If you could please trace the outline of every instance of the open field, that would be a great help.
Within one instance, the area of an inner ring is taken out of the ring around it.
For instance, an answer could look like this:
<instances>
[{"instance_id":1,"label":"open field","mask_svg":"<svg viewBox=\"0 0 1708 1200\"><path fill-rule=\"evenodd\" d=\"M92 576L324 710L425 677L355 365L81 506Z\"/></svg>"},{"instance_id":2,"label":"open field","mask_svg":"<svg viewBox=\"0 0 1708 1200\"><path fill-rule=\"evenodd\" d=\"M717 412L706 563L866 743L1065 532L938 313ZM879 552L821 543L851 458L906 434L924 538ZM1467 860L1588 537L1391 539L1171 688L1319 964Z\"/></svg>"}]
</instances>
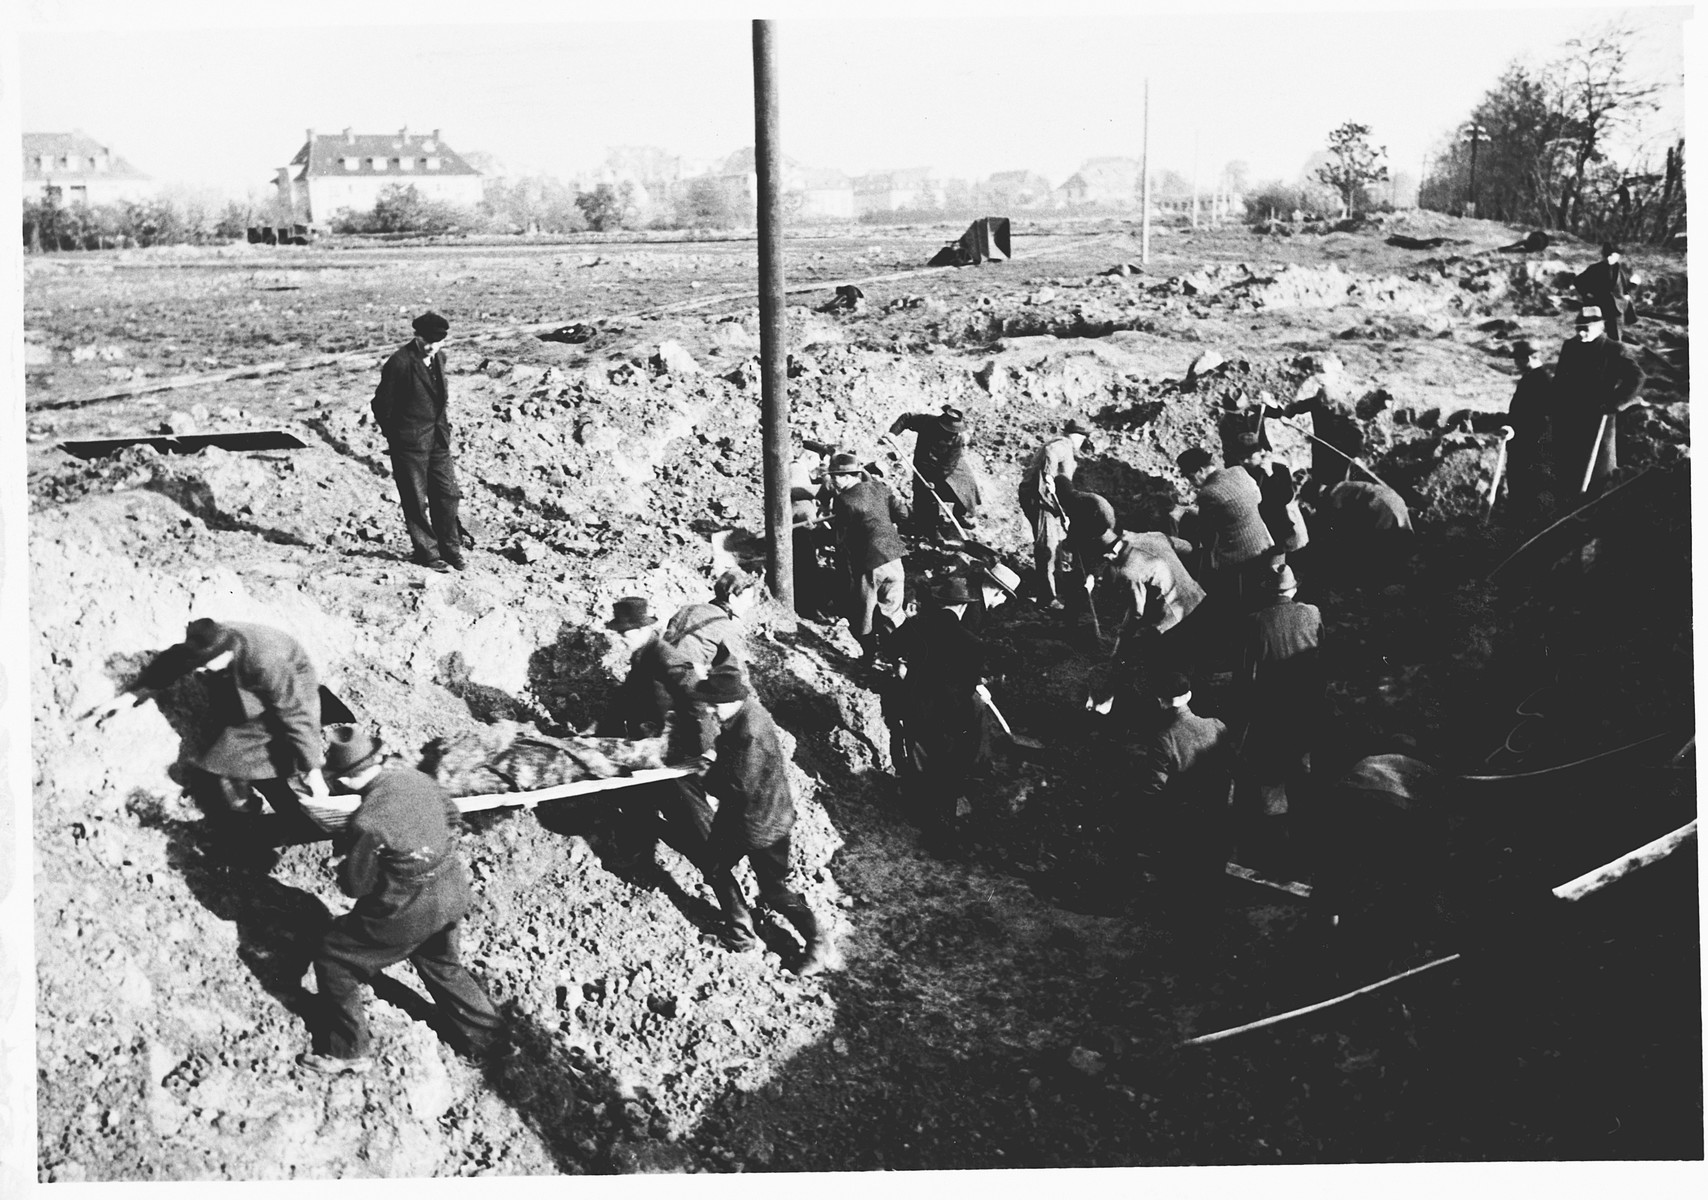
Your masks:
<instances>
[{"instance_id":1,"label":"open field","mask_svg":"<svg viewBox=\"0 0 1708 1200\"><path fill-rule=\"evenodd\" d=\"M1182 934L1180 905L1107 832L1132 767L1120 732L1090 727L1079 702L1098 658L1086 629L1021 602L994 611L988 636L998 702L1046 750L994 763L974 806L975 851L958 863L929 857L896 794L881 699L851 677L856 645L840 620L762 621L751 639L758 689L789 739L802 815L796 862L814 908L833 915L845 970L803 982L786 972L788 933L765 956L735 957L700 942L712 909L693 869L665 852L671 887L610 872L598 800L474 818L462 844L478 893L463 939L474 970L515 1021L523 1060L483 1076L438 1041L407 968L370 1008L382 1065L366 1079L304 1079L290 1060L306 1044L304 968L338 895L321 845L289 847L269 878L215 861L177 767L188 708L127 710L98 730L74 722L200 614L267 622L297 634L334 690L396 747L504 717L581 727L609 695L622 658L601 625L615 596L643 593L663 612L707 593L711 531L761 525L754 244L593 241L547 245L419 245L96 253L31 259L26 272L40 1169L43 1180L1700 1157L1702 1149L1699 941L1693 851L1563 916L1539 905L1549 888L1690 818L1695 759L1659 760L1514 792L1467 815L1442 889L1421 919L1328 954L1293 899L1230 878L1205 929ZM1426 215L1354 232L1265 238L1239 229L1159 232L1146 271L1103 274L1140 256L1135 230L1118 221L1015 229L1016 261L963 270L916 270L960 228L855 230L791 242L789 324L794 428L874 457L893 417L953 400L966 410L988 500L979 536L1024 570L1030 546L1014 493L1027 453L1071 414L1103 430L1083 476L1123 512L1183 484L1173 457L1192 443L1215 447L1226 415L1265 391L1284 400L1315 376L1359 405L1375 469L1413 504L1419 555L1397 583L1304 591L1326 614L1333 720L1322 772L1413 738L1418 756L1468 774L1536 770L1598 751L1692 723L1686 318L1683 257L1637 253L1648 399L1623 425L1622 477L1649 479L1586 573L1543 561L1496 587L1487 576L1536 526L1482 513L1496 437L1458 429L1454 414L1504 407L1517 337L1553 351L1571 329L1557 277L1594 256L1575 242L1540 257L1491 253L1525 231ZM480 541L466 574L435 576L409 564L383 443L366 411L380 361L426 307L444 313L464 515ZM156 432L284 427L308 444L296 452L71 459L58 441ZM1325 1015L1198 1050L1179 1040L1327 996L1453 950L1466 962ZM319 355L347 360L108 400L117 389ZM819 312L838 281L868 281L863 312ZM925 549L909 557L910 593L955 564ZM1430 253L1386 246L1392 229L1451 239ZM1197 710L1228 704L1226 680L1207 680ZM1188 366L1211 350L1227 365L1188 384ZM696 368L653 361L663 342L680 345ZM573 345L534 333L587 324Z\"/></svg>"}]
</instances>

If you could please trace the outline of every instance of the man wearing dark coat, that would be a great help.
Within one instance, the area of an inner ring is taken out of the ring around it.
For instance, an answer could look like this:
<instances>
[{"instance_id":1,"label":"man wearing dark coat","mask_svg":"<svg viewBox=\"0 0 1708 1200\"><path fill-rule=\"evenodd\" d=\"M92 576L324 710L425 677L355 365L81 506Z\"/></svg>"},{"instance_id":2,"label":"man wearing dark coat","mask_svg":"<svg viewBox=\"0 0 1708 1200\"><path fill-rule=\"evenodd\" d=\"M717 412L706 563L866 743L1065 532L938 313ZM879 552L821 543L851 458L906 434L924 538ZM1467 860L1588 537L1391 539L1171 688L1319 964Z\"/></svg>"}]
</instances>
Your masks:
<instances>
[{"instance_id":1,"label":"man wearing dark coat","mask_svg":"<svg viewBox=\"0 0 1708 1200\"><path fill-rule=\"evenodd\" d=\"M1135 841L1156 844L1163 850L1167 872L1195 890L1206 889L1222 872L1225 855L1226 803L1234 747L1225 722L1191 712L1191 682L1185 674L1173 673L1161 679L1155 693L1162 715L1161 722L1138 742L1133 791L1126 810L1117 822Z\"/></svg>"},{"instance_id":2,"label":"man wearing dark coat","mask_svg":"<svg viewBox=\"0 0 1708 1200\"><path fill-rule=\"evenodd\" d=\"M1310 389L1285 406L1266 405L1262 411L1263 418L1310 415L1313 438L1310 478L1312 488L1324 491L1349 477L1352 459L1358 458L1366 448L1367 438L1352 406L1332 399L1319 381L1313 386L1308 381L1305 387Z\"/></svg>"},{"instance_id":3,"label":"man wearing dark coat","mask_svg":"<svg viewBox=\"0 0 1708 1200\"><path fill-rule=\"evenodd\" d=\"M741 620L752 608L758 597L757 578L739 569L722 572L715 582L712 601L686 605L670 618L661 637L689 660L698 678L705 678L712 668L726 661L733 661L747 679L746 656L742 647Z\"/></svg>"},{"instance_id":4,"label":"man wearing dark coat","mask_svg":"<svg viewBox=\"0 0 1708 1200\"><path fill-rule=\"evenodd\" d=\"M1621 324L1629 324L1629 301L1630 275L1628 267L1623 263L1620 249L1615 243L1603 243L1602 259L1586 268L1575 276L1573 283L1584 305L1599 308L1608 341L1621 342Z\"/></svg>"},{"instance_id":5,"label":"man wearing dark coat","mask_svg":"<svg viewBox=\"0 0 1708 1200\"><path fill-rule=\"evenodd\" d=\"M832 525L840 568L844 575L850 628L867 661L875 659L882 636L901 626L906 619L903 607L905 576L902 559L905 548L895 524L909 517L907 506L884 483L867 475L853 454L839 453L833 457L828 475L833 492Z\"/></svg>"},{"instance_id":6,"label":"man wearing dark coat","mask_svg":"<svg viewBox=\"0 0 1708 1200\"><path fill-rule=\"evenodd\" d=\"M1084 582L1100 565L1107 542L1107 536L1117 530L1117 520L1112 506L1103 496L1078 486L1064 474L1055 480L1055 494L1066 517L1067 524L1066 545L1074 564L1075 576L1080 588L1084 589Z\"/></svg>"},{"instance_id":7,"label":"man wearing dark coat","mask_svg":"<svg viewBox=\"0 0 1708 1200\"><path fill-rule=\"evenodd\" d=\"M959 802L965 795L969 776L986 754L984 714L976 690L984 680L985 644L968 630L963 619L973 599L965 579L957 576L945 580L935 592L936 607L910 620L896 640L897 652L907 669L897 689L906 780L921 806L927 840L935 849L952 850L955 843Z\"/></svg>"},{"instance_id":8,"label":"man wearing dark coat","mask_svg":"<svg viewBox=\"0 0 1708 1200\"><path fill-rule=\"evenodd\" d=\"M892 423L890 434L912 430L916 435L913 463L916 474L913 483L913 514L918 527L924 534L934 534L950 523L941 510L938 500L951 508L956 521L969 530L976 521L980 494L976 478L966 457L967 442L962 410L945 403L940 414L918 413L904 414Z\"/></svg>"},{"instance_id":9,"label":"man wearing dark coat","mask_svg":"<svg viewBox=\"0 0 1708 1200\"><path fill-rule=\"evenodd\" d=\"M1512 347L1518 377L1506 416L1506 422L1513 432L1508 444L1508 472L1510 491L1522 510L1527 509L1540 491L1548 488L1545 452L1551 445L1551 424L1554 405L1553 378L1530 343L1521 340Z\"/></svg>"},{"instance_id":10,"label":"man wearing dark coat","mask_svg":"<svg viewBox=\"0 0 1708 1200\"><path fill-rule=\"evenodd\" d=\"M201 619L188 624L184 641L161 653L127 690L138 705L196 669L211 673L208 744L189 762L214 780L220 796L210 802L210 818L226 827L220 832L234 835L241 827L235 818L260 814L260 796L298 832L313 832L297 797L329 795L321 769L323 754L318 675L300 644L291 635L264 625ZM121 701L116 699L105 711L116 711Z\"/></svg>"},{"instance_id":11,"label":"man wearing dark coat","mask_svg":"<svg viewBox=\"0 0 1708 1200\"><path fill-rule=\"evenodd\" d=\"M1110 676L1098 690L1100 699L1120 692L1127 697L1148 698L1156 678L1188 670L1196 661L1200 649L1202 616L1192 621L1207 595L1182 562L1176 541L1157 531L1118 534L1109 532L1102 552L1106 592L1113 594L1112 626L1119 629L1119 646ZM1124 700L1121 705L1125 719L1142 718L1146 715ZM1096 584L1097 575L1088 576L1087 585Z\"/></svg>"},{"instance_id":12,"label":"man wearing dark coat","mask_svg":"<svg viewBox=\"0 0 1708 1200\"><path fill-rule=\"evenodd\" d=\"M1623 345L1606 337L1602 312L1597 307L1587 306L1578 312L1575 337L1563 343L1554 374L1555 396L1554 444L1560 495L1570 497L1599 493L1617 467L1617 415L1635 406L1647 406L1638 394L1647 376Z\"/></svg>"},{"instance_id":13,"label":"man wearing dark coat","mask_svg":"<svg viewBox=\"0 0 1708 1200\"><path fill-rule=\"evenodd\" d=\"M1308 785L1312 748L1320 728L1325 689L1320 652L1323 619L1317 606L1297 602L1297 582L1290 567L1283 564L1274 577L1272 602L1245 617L1240 679L1244 692L1244 708L1250 725L1245 744L1246 761L1260 804L1242 804L1243 808L1261 809L1262 817L1278 818L1296 811Z\"/></svg>"},{"instance_id":14,"label":"man wearing dark coat","mask_svg":"<svg viewBox=\"0 0 1708 1200\"><path fill-rule=\"evenodd\" d=\"M315 955L314 968L325 1019L314 1049L297 1057L299 1065L326 1074L361 1074L371 1069L370 1038L360 988L386 967L408 958L452 1031L452 1046L467 1056L490 1060L505 1056L502 1019L485 992L459 962L459 931L470 902L469 887L454 841L460 818L454 800L434 779L414 769L389 763L376 739L349 729L338 729L327 753L327 771L362 798L343 834L337 880L343 892L357 899L354 908L333 922Z\"/></svg>"},{"instance_id":15,"label":"man wearing dark coat","mask_svg":"<svg viewBox=\"0 0 1708 1200\"><path fill-rule=\"evenodd\" d=\"M448 331L448 320L430 311L414 320L415 337L387 358L372 403L373 414L387 442L406 527L412 546L412 561L438 571L465 568L459 509L460 496L451 453L451 433L447 413L448 392L441 346Z\"/></svg>"},{"instance_id":16,"label":"man wearing dark coat","mask_svg":"<svg viewBox=\"0 0 1708 1200\"><path fill-rule=\"evenodd\" d=\"M792 830L797 815L787 772L788 765L773 719L731 664L726 661L695 685L695 697L714 713L718 729L709 768L703 775L704 790L719 801L703 870L723 910L726 926L721 938L726 947L739 953L758 948L759 940L733 868L746 857L755 875L761 902L796 928L806 943L797 975L814 975L830 967L829 950L815 915L800 892L788 888Z\"/></svg>"},{"instance_id":17,"label":"man wearing dark coat","mask_svg":"<svg viewBox=\"0 0 1708 1200\"><path fill-rule=\"evenodd\" d=\"M593 730L594 735L632 739L654 737L670 729L669 761L690 761L707 751L716 735L710 712L692 694L698 678L694 660L657 631L645 597L623 597L616 601L607 628L619 634L631 651L628 673ZM713 817L697 778L664 779L626 789L616 806L616 867L649 867L659 836L696 865L702 860Z\"/></svg>"}]
</instances>

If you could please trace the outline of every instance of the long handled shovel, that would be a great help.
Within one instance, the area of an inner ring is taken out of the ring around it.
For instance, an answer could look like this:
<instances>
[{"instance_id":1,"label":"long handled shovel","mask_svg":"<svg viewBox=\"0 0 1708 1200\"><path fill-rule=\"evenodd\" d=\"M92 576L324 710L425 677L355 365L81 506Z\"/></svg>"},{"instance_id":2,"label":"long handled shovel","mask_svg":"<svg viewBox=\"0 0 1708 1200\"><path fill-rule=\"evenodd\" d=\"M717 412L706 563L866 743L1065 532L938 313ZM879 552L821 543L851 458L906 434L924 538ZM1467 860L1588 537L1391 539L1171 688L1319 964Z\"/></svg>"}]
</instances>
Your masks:
<instances>
[{"instance_id":1,"label":"long handled shovel","mask_svg":"<svg viewBox=\"0 0 1708 1200\"><path fill-rule=\"evenodd\" d=\"M1601 450L1604 440L1608 434L1611 416L1603 413L1596 436L1592 444L1580 486L1580 495L1587 494Z\"/></svg>"},{"instance_id":2,"label":"long handled shovel","mask_svg":"<svg viewBox=\"0 0 1708 1200\"><path fill-rule=\"evenodd\" d=\"M967 531L956 518L952 507L943 500L934 487L923 475L888 434L882 434L879 438L894 451L898 459L907 463L913 475L917 478L939 507L940 511L952 525L961 541L966 542L971 540Z\"/></svg>"},{"instance_id":3,"label":"long handled shovel","mask_svg":"<svg viewBox=\"0 0 1708 1200\"><path fill-rule=\"evenodd\" d=\"M1487 505L1483 519L1486 523L1492 517L1503 475L1507 464L1510 435L1504 436L1497 453L1497 460L1492 476Z\"/></svg>"},{"instance_id":4,"label":"long handled shovel","mask_svg":"<svg viewBox=\"0 0 1708 1200\"><path fill-rule=\"evenodd\" d=\"M1303 434L1313 442L1328 449L1365 473L1372 480L1382 486L1395 490L1360 460L1346 453L1338 447L1310 432L1289 418L1281 417L1281 423Z\"/></svg>"},{"instance_id":5,"label":"long handled shovel","mask_svg":"<svg viewBox=\"0 0 1708 1200\"><path fill-rule=\"evenodd\" d=\"M1121 645L1123 629L1116 634L1114 647L1102 673L1109 685L1109 694L1102 701L1097 700L1093 692L1089 691L1085 703L1086 710L1101 715L1108 715L1112 709L1114 694L1112 673Z\"/></svg>"},{"instance_id":6,"label":"long handled shovel","mask_svg":"<svg viewBox=\"0 0 1708 1200\"><path fill-rule=\"evenodd\" d=\"M980 684L975 690L981 701L995 718L1007 737L1015 744L1028 749L1044 749L1044 743L1037 739L1026 735L1017 734L1012 728L1004 715L996 705L988 689L984 684Z\"/></svg>"}]
</instances>

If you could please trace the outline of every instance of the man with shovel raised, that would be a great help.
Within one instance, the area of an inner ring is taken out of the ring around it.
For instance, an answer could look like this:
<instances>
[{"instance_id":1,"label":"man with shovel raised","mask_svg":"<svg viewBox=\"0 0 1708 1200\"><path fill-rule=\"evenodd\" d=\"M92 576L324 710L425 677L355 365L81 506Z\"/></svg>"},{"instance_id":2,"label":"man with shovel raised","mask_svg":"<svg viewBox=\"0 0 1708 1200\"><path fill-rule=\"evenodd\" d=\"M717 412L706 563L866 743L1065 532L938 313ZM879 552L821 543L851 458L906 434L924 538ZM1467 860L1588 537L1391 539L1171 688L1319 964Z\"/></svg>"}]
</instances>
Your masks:
<instances>
[{"instance_id":1,"label":"man with shovel raised","mask_svg":"<svg viewBox=\"0 0 1708 1200\"><path fill-rule=\"evenodd\" d=\"M914 519L923 536L937 535L945 524L969 531L976 522L980 494L976 478L966 456L967 443L963 411L945 403L940 414L914 413L901 415L891 425L889 432L894 435L910 430L915 432L913 509Z\"/></svg>"}]
</instances>

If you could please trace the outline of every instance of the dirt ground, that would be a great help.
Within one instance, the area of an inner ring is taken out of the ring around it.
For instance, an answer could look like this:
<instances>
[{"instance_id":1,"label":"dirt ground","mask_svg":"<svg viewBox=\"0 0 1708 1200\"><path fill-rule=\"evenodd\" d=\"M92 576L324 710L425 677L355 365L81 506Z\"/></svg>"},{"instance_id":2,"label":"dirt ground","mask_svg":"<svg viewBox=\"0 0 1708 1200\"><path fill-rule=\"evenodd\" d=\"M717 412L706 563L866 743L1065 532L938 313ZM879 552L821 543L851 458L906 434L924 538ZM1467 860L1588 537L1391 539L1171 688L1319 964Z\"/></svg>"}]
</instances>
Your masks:
<instances>
[{"instance_id":1,"label":"dirt ground","mask_svg":"<svg viewBox=\"0 0 1708 1200\"><path fill-rule=\"evenodd\" d=\"M714 531L762 528L753 243L614 241L137 251L32 258L26 269L40 1179L49 1181L1701 1157L1699 930L1694 850L1576 907L1547 902L1546 890L1688 820L1695 810L1691 661L1685 262L1678 254L1640 253L1638 346L1654 408L1622 419L1620 491L1575 541L1528 551L1488 578L1548 517L1484 509L1497 435L1467 432L1461 414L1505 407L1514 339L1554 350L1571 329L1560 278L1595 255L1572 242L1541 256L1494 253L1526 231L1424 214L1350 232L1160 231L1143 269L1133 228L1117 222L1015 228L1016 261L963 270L916 270L958 227L855 230L790 243L790 327L792 425L887 464L877 436L900 412L963 406L987 499L977 535L1025 570L1030 544L1014 493L1028 453L1070 414L1101 428L1083 476L1124 514L1185 485L1172 462L1265 393L1285 401L1316 382L1366 421L1372 466L1411 503L1419 532L1414 559L1389 578L1301 570L1304 598L1324 609L1332 717L1318 773L1397 747L1464 775L1522 774L1658 735L1645 749L1569 777L1510 783L1460 798L1449 870L1411 916L1326 939L1298 899L1229 877L1210 903L1186 904L1110 832L1132 768L1124 731L1089 719L1080 700L1102 654L1087 624L1019 601L991 612L987 634L996 700L1045 750L1000 752L977 788L966 857L934 859L897 793L882 700L852 672L857 647L840 620L761 613L750 638L758 690L785 732L801 814L794 865L811 903L833 926L842 970L798 981L792 931L765 927L766 953L736 957L702 941L715 905L689 865L663 850L664 880L608 869L608 814L598 798L472 817L462 843L476 891L464 954L515 1027L521 1058L483 1073L441 1043L413 973L396 967L370 1005L379 1069L333 1082L300 1073L315 936L342 906L322 843L288 847L269 875L215 856L179 765L199 707L193 683L95 728L73 718L114 694L195 615L262 621L295 633L339 697L397 748L501 718L579 728L599 712L623 660L602 624L616 596L641 593L662 613L708 593ZM443 312L465 518L479 540L466 573L439 576L410 565L382 441L366 411L380 361L427 307ZM71 458L60 442L160 431L286 428L306 450ZM1458 950L1463 962L1320 1015L1199 1049L1181 1040L1312 1001ZM166 377L349 352L348 361L123 398L90 398ZM1227 661L1201 681L1199 712L1230 713ZM957 563L924 548L909 558L910 594ZM821 312L835 282L868 279L859 312ZM1450 239L1435 252L1386 246L1393 231ZM1309 881L1309 848L1292 846L1276 869ZM1278 448L1300 466L1310 451L1296 434ZM573 343L519 330L580 326Z\"/></svg>"}]
</instances>

